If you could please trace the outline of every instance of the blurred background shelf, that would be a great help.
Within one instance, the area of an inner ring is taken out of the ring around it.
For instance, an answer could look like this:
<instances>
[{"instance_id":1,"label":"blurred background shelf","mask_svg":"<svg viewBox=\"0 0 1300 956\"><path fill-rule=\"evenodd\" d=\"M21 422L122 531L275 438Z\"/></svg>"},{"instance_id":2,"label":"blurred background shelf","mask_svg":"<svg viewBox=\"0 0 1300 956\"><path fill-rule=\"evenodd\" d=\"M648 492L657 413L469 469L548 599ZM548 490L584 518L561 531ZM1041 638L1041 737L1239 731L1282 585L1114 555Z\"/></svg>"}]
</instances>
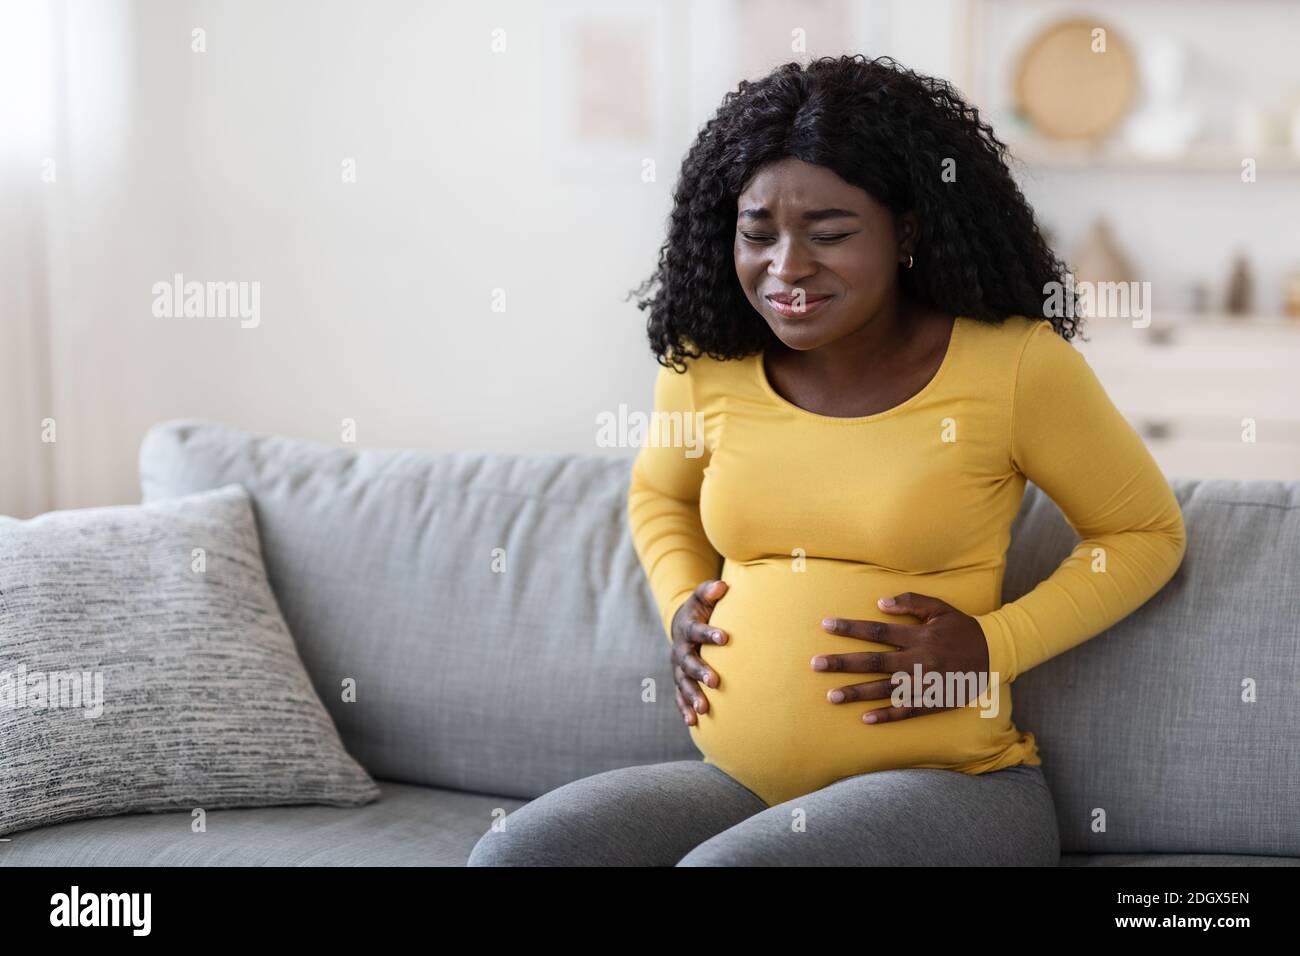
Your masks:
<instances>
[{"instance_id":1,"label":"blurred background shelf","mask_svg":"<svg viewBox=\"0 0 1300 956\"><path fill-rule=\"evenodd\" d=\"M1285 146L1253 150L1246 147L1218 146L1197 146L1179 155L1166 157L1141 154L1130 149L1108 145L1101 146L1036 139L1022 139L1006 143L1009 151L1017 160L1032 166L1056 170L1095 170L1173 172L1223 173L1239 179L1244 158L1255 159L1257 176L1272 173L1300 175L1300 155Z\"/></svg>"},{"instance_id":2,"label":"blurred background shelf","mask_svg":"<svg viewBox=\"0 0 1300 956\"><path fill-rule=\"evenodd\" d=\"M1040 225L1081 290L1104 283L1127 283L1128 318L1086 318L1075 344L1167 474L1190 477L1300 479L1300 319L1289 317L1300 305L1300 171L1300 3L1194 0L1178 4L1152 0L961 0L965 24L963 85L1007 147L1012 173L1033 206ZM1147 328L1134 328L1133 315L1148 314ZM1230 302L1253 315L1225 315Z\"/></svg>"},{"instance_id":3,"label":"blurred background shelf","mask_svg":"<svg viewBox=\"0 0 1300 956\"><path fill-rule=\"evenodd\" d=\"M1126 344L1131 341L1152 345L1167 344L1180 338L1186 340L1189 335L1220 344L1240 343L1257 344L1270 340L1287 346L1300 335L1300 317L1270 314L1232 314L1221 312L1196 313L1159 310L1151 314L1149 326L1143 328L1134 326L1135 319L1098 316L1082 318L1083 335L1092 338L1095 333L1111 342L1123 337Z\"/></svg>"},{"instance_id":4,"label":"blurred background shelf","mask_svg":"<svg viewBox=\"0 0 1300 956\"><path fill-rule=\"evenodd\" d=\"M1272 443L1261 442L1253 444L1225 441L1163 440L1147 438L1145 443L1166 476L1172 478L1291 481L1300 471L1300 444Z\"/></svg>"},{"instance_id":5,"label":"blurred background shelf","mask_svg":"<svg viewBox=\"0 0 1300 956\"><path fill-rule=\"evenodd\" d=\"M1082 336L1073 340L1117 406L1142 435L1167 476L1294 479L1300 472L1300 320L1284 317L1244 317L1166 313L1153 316L1149 328L1134 328L1130 319L1085 319Z\"/></svg>"}]
</instances>

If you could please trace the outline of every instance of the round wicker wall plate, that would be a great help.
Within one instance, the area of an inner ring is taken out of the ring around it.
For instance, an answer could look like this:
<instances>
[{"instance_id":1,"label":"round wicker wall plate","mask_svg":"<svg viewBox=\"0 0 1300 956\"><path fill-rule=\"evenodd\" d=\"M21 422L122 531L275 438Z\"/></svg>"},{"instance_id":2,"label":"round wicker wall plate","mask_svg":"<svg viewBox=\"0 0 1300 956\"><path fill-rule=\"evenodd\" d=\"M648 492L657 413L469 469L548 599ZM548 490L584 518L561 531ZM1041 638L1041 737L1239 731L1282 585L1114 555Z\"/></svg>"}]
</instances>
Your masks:
<instances>
[{"instance_id":1,"label":"round wicker wall plate","mask_svg":"<svg viewBox=\"0 0 1300 956\"><path fill-rule=\"evenodd\" d=\"M1072 19L1053 23L1034 38L1022 54L1016 71L1015 92L1019 108L1041 134L1053 139L1098 140L1111 131L1124 119L1134 102L1138 91L1138 72L1131 48L1111 26L1094 20ZM1105 52L1094 52L1093 30L1105 29Z\"/></svg>"}]
</instances>

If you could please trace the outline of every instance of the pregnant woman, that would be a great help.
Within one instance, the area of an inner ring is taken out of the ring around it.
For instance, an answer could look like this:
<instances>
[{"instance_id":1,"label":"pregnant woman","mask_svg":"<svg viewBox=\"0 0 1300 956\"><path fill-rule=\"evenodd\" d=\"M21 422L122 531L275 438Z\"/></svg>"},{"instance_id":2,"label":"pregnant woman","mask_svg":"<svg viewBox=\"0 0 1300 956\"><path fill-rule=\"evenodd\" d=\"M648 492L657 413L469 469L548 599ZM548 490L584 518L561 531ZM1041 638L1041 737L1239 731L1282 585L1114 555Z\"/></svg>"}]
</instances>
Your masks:
<instances>
[{"instance_id":1,"label":"pregnant woman","mask_svg":"<svg viewBox=\"0 0 1300 956\"><path fill-rule=\"evenodd\" d=\"M948 84L907 71L887 58L840 57L784 66L728 95L685 161L649 307L650 344L660 363L654 402L662 420L701 426L704 445L652 441L640 450L632 472L627 519L670 643L677 702L703 759L621 768L567 784L516 811L477 844L469 864L814 865L1055 865L1059 857L1057 821L1034 737L1013 726L1010 685L1019 675L1106 629L1143 604L1173 576L1185 552L1185 529L1177 500L1150 454L1070 341L1078 328L1064 273L1006 167L1002 143ZM1027 479L1059 505L1083 541L1047 579L1014 603L999 606L1005 554Z\"/></svg>"}]
</instances>

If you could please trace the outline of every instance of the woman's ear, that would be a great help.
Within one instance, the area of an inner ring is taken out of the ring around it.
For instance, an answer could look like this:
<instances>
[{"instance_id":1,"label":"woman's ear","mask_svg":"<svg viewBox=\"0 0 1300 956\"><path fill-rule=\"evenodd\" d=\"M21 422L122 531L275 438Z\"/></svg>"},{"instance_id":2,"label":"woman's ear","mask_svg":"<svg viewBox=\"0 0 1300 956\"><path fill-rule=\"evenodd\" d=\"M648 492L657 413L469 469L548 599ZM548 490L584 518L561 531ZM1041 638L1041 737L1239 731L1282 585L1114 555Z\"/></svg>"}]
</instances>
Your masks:
<instances>
[{"instance_id":1,"label":"woman's ear","mask_svg":"<svg viewBox=\"0 0 1300 956\"><path fill-rule=\"evenodd\" d=\"M898 254L897 258L901 261L906 260L909 254L914 254L919 236L919 221L914 211L908 211L897 216L895 222L895 232L898 245Z\"/></svg>"}]
</instances>

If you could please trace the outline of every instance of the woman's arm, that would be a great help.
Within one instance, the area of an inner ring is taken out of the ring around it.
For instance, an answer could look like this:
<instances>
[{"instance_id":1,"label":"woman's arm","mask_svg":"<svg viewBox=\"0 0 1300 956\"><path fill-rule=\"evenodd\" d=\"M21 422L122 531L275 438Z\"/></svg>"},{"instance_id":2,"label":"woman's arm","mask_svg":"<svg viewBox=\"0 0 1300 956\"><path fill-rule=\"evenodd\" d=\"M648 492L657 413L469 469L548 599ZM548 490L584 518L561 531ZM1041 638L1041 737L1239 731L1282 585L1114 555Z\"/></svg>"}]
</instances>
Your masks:
<instances>
[{"instance_id":1,"label":"woman's arm","mask_svg":"<svg viewBox=\"0 0 1300 956\"><path fill-rule=\"evenodd\" d=\"M1082 355L1043 321L1028 337L1021 354L1011 405L1012 460L1016 468L1056 502L1082 541L1048 578L1021 598L977 618L989 646L990 668L1003 683L1100 633L1140 607L1173 577L1185 554L1186 536L1181 510L1171 488L1138 434L1114 405Z\"/></svg>"},{"instance_id":2,"label":"woman's arm","mask_svg":"<svg viewBox=\"0 0 1300 956\"><path fill-rule=\"evenodd\" d=\"M700 489L709 454L701 433L696 433L702 454L689 458L690 447L655 447L649 435L633 464L629 490L627 516L633 544L652 588L667 638L671 641L672 616L697 586L720 575L722 560L705 535L699 512ZM655 387L655 410L662 415L678 412L694 429L695 409L691 386L691 371L681 374L661 366Z\"/></svg>"}]
</instances>

